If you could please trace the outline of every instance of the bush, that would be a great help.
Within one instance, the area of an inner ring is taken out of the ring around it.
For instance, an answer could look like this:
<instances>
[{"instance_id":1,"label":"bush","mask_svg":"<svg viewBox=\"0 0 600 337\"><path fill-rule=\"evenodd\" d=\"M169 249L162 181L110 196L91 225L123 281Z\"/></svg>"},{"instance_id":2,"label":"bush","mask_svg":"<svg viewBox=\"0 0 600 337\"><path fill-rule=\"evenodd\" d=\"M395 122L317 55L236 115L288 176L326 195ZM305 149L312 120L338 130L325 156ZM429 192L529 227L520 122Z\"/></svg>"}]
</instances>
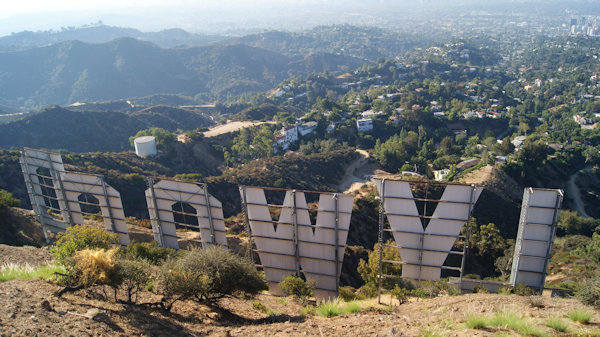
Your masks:
<instances>
[{"instance_id":1,"label":"bush","mask_svg":"<svg viewBox=\"0 0 600 337\"><path fill-rule=\"evenodd\" d=\"M533 288L530 287L523 284L517 284L517 285L513 287L512 292L520 296L531 296L535 295L539 292Z\"/></svg>"},{"instance_id":2,"label":"bush","mask_svg":"<svg viewBox=\"0 0 600 337\"><path fill-rule=\"evenodd\" d=\"M360 259L358 268L357 269L365 284L371 288L375 288L376 293L379 281L379 250L380 244L376 243L374 246L373 251L369 252L367 261ZM397 282L399 282L402 269L402 265L398 264L384 263L382 273L388 275L393 275L398 276L398 279L390 278L384 278L382 284L384 289L392 289ZM386 260L401 261L398 249L389 246L393 244L392 240L385 243L383 250L383 259Z\"/></svg>"},{"instance_id":3,"label":"bush","mask_svg":"<svg viewBox=\"0 0 600 337\"><path fill-rule=\"evenodd\" d=\"M600 309L600 278L595 278L595 279L580 286L576 294L577 297L582 303L593 306Z\"/></svg>"},{"instance_id":4,"label":"bush","mask_svg":"<svg viewBox=\"0 0 600 337\"><path fill-rule=\"evenodd\" d=\"M593 314L584 309L574 309L568 313L569 318L574 321L584 324L586 324L590 322L592 315Z\"/></svg>"},{"instance_id":5,"label":"bush","mask_svg":"<svg viewBox=\"0 0 600 337\"><path fill-rule=\"evenodd\" d=\"M315 281L310 279L306 280L306 281L299 277L291 275L284 278L278 285L279 289L289 296L290 295L299 298L304 298L312 296L312 290L314 290L316 286Z\"/></svg>"},{"instance_id":6,"label":"bush","mask_svg":"<svg viewBox=\"0 0 600 337\"><path fill-rule=\"evenodd\" d=\"M159 279L163 293L162 306L169 311L175 301L190 299L200 302L214 301L227 295L232 295L238 292L243 292L249 294L254 294L267 289L266 283L255 267L252 261L234 254L220 246L211 246L204 249L195 249L176 259L167 260L160 269Z\"/></svg>"},{"instance_id":7,"label":"bush","mask_svg":"<svg viewBox=\"0 0 600 337\"><path fill-rule=\"evenodd\" d=\"M72 257L79 251L86 249L102 249L106 250L110 249L113 244L117 242L117 234L110 233L100 228L83 225L77 225L70 227L68 227L64 233L59 233L55 246L52 251L58 261L65 265L70 264L68 260Z\"/></svg>"},{"instance_id":8,"label":"bush","mask_svg":"<svg viewBox=\"0 0 600 337\"><path fill-rule=\"evenodd\" d=\"M373 298L377 296L378 296L378 289L376 284L371 283L367 283L358 289L358 294L363 297L366 298Z\"/></svg>"},{"instance_id":9,"label":"bush","mask_svg":"<svg viewBox=\"0 0 600 337\"><path fill-rule=\"evenodd\" d=\"M88 287L94 285L110 285L115 287L120 284L120 278L116 268L117 262L118 247L109 250L101 249L85 249L77 252L72 258L72 269L70 273L71 279L75 285L80 285L84 287Z\"/></svg>"},{"instance_id":10,"label":"bush","mask_svg":"<svg viewBox=\"0 0 600 337\"><path fill-rule=\"evenodd\" d=\"M404 288L400 288L397 284L390 292L391 296L397 299L398 300L400 305L406 303L411 292Z\"/></svg>"},{"instance_id":11,"label":"bush","mask_svg":"<svg viewBox=\"0 0 600 337\"><path fill-rule=\"evenodd\" d=\"M482 285L479 284L474 286L473 291L475 293L489 293L489 290L485 287Z\"/></svg>"},{"instance_id":12,"label":"bush","mask_svg":"<svg viewBox=\"0 0 600 337\"><path fill-rule=\"evenodd\" d=\"M161 247L159 245L155 240L151 242L147 242L139 243L133 242L128 245L125 249L125 254L129 259L136 260L145 260L154 265L160 265L170 257L174 257L177 253L174 249Z\"/></svg>"},{"instance_id":13,"label":"bush","mask_svg":"<svg viewBox=\"0 0 600 337\"><path fill-rule=\"evenodd\" d=\"M114 286L120 285L126 291L128 303L132 303L134 295L136 296L139 291L146 288L151 283L152 279L150 271L151 267L148 262L136 260L122 260L118 262L117 267L116 276L117 278Z\"/></svg>"},{"instance_id":14,"label":"bush","mask_svg":"<svg viewBox=\"0 0 600 337\"><path fill-rule=\"evenodd\" d=\"M354 288L349 286L341 286L340 288L339 286L338 297L341 299L346 302L348 302L356 300L361 300L365 298L360 294L356 292L358 291Z\"/></svg>"},{"instance_id":15,"label":"bush","mask_svg":"<svg viewBox=\"0 0 600 337\"><path fill-rule=\"evenodd\" d=\"M513 288L513 287L508 285L504 285L500 287L499 286L498 292L499 294L508 295L512 294Z\"/></svg>"},{"instance_id":16,"label":"bush","mask_svg":"<svg viewBox=\"0 0 600 337\"><path fill-rule=\"evenodd\" d=\"M0 208L11 207L18 207L20 204L20 200L13 197L12 193L9 192L5 190L0 189Z\"/></svg>"}]
</instances>

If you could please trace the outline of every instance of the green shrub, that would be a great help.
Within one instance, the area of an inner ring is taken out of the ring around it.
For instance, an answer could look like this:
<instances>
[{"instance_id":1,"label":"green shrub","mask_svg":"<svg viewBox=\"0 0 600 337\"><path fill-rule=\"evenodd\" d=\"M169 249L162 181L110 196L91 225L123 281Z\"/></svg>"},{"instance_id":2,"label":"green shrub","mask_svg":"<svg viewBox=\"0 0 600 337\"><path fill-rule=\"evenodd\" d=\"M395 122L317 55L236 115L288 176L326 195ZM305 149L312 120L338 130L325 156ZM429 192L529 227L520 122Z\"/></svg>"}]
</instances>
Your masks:
<instances>
[{"instance_id":1,"label":"green shrub","mask_svg":"<svg viewBox=\"0 0 600 337\"><path fill-rule=\"evenodd\" d=\"M397 284L390 292L391 296L397 299L400 305L405 303L408 299L408 297L411 293L410 290L404 288L400 288Z\"/></svg>"},{"instance_id":2,"label":"green shrub","mask_svg":"<svg viewBox=\"0 0 600 337\"><path fill-rule=\"evenodd\" d=\"M577 298L583 303L589 305L593 306L600 309L600 278L595 278L595 279L580 286L576 293Z\"/></svg>"},{"instance_id":3,"label":"green shrub","mask_svg":"<svg viewBox=\"0 0 600 337\"><path fill-rule=\"evenodd\" d=\"M365 298L360 294L358 294L356 289L350 286L341 286L340 288L339 286L338 297L341 299L346 302L348 302L356 300L361 300Z\"/></svg>"},{"instance_id":4,"label":"green shrub","mask_svg":"<svg viewBox=\"0 0 600 337\"><path fill-rule=\"evenodd\" d=\"M255 267L252 261L234 254L222 246L211 246L204 249L195 249L176 259L167 260L160 268L159 279L163 296L162 307L170 311L172 304L179 300L192 299L200 302L209 301L214 301L222 297L240 292L248 294L254 294L267 289L266 283Z\"/></svg>"},{"instance_id":5,"label":"green shrub","mask_svg":"<svg viewBox=\"0 0 600 337\"><path fill-rule=\"evenodd\" d=\"M141 243L133 242L126 246L125 250L125 254L129 259L136 260L145 260L154 265L160 265L170 257L177 255L175 249L160 247L157 241L153 241L151 242L145 242Z\"/></svg>"},{"instance_id":6,"label":"green shrub","mask_svg":"<svg viewBox=\"0 0 600 337\"><path fill-rule=\"evenodd\" d=\"M137 260L121 260L116 264L118 279L118 283L125 291L127 295L127 302L132 304L133 297L137 295L142 289L147 289L148 285L150 285L152 280L151 267L148 262Z\"/></svg>"},{"instance_id":7,"label":"green shrub","mask_svg":"<svg viewBox=\"0 0 600 337\"><path fill-rule=\"evenodd\" d=\"M12 193L9 192L5 190L0 189L0 208L11 207L16 207L20 206L20 200L13 197Z\"/></svg>"},{"instance_id":8,"label":"green shrub","mask_svg":"<svg viewBox=\"0 0 600 337\"><path fill-rule=\"evenodd\" d=\"M475 293L489 293L489 291L485 286L478 284L474 286L473 291Z\"/></svg>"},{"instance_id":9,"label":"green shrub","mask_svg":"<svg viewBox=\"0 0 600 337\"><path fill-rule=\"evenodd\" d=\"M337 301L326 301L322 303L316 308L316 314L323 317L332 317L337 316L343 313L343 309Z\"/></svg>"},{"instance_id":10,"label":"green shrub","mask_svg":"<svg viewBox=\"0 0 600 337\"><path fill-rule=\"evenodd\" d=\"M377 284L367 283L358 289L358 294L364 298L373 298L378 296L378 293Z\"/></svg>"},{"instance_id":11,"label":"green shrub","mask_svg":"<svg viewBox=\"0 0 600 337\"><path fill-rule=\"evenodd\" d=\"M61 263L66 265L70 264L68 260L72 257L79 251L86 249L102 249L107 250L111 248L111 246L117 242L117 234L110 233L100 228L83 225L77 225L70 227L68 227L64 233L59 233L57 237L58 239L52 251L57 260Z\"/></svg>"},{"instance_id":12,"label":"green shrub","mask_svg":"<svg viewBox=\"0 0 600 337\"><path fill-rule=\"evenodd\" d=\"M559 332L565 333L568 329L568 324L562 319L558 317L553 317L555 318L549 318L546 322L548 326Z\"/></svg>"},{"instance_id":13,"label":"green shrub","mask_svg":"<svg viewBox=\"0 0 600 337\"><path fill-rule=\"evenodd\" d=\"M499 294L508 295L512 294L513 290L513 287L508 285L502 285L498 290L498 292Z\"/></svg>"},{"instance_id":14,"label":"green shrub","mask_svg":"<svg viewBox=\"0 0 600 337\"><path fill-rule=\"evenodd\" d=\"M472 274L467 274L462 277L468 279L480 280L481 278L481 276L480 275L471 273Z\"/></svg>"},{"instance_id":15,"label":"green shrub","mask_svg":"<svg viewBox=\"0 0 600 337\"><path fill-rule=\"evenodd\" d=\"M420 298L424 298L429 297L428 293L423 289L422 288L418 288L413 290L413 295Z\"/></svg>"},{"instance_id":16,"label":"green shrub","mask_svg":"<svg viewBox=\"0 0 600 337\"><path fill-rule=\"evenodd\" d=\"M568 317L572 320L583 324L586 324L590 322L592 315L590 312L584 309L574 309L568 313Z\"/></svg>"},{"instance_id":17,"label":"green shrub","mask_svg":"<svg viewBox=\"0 0 600 337\"><path fill-rule=\"evenodd\" d=\"M312 290L314 290L316 286L315 281L310 279L306 280L306 281L299 277L291 275L284 278L278 285L281 291L283 291L286 295L290 295L299 298L304 298L312 296Z\"/></svg>"},{"instance_id":18,"label":"green shrub","mask_svg":"<svg viewBox=\"0 0 600 337\"><path fill-rule=\"evenodd\" d=\"M527 286L523 284L517 284L517 285L513 287L512 292L520 296L530 296L537 295L538 291L531 287Z\"/></svg>"}]
</instances>

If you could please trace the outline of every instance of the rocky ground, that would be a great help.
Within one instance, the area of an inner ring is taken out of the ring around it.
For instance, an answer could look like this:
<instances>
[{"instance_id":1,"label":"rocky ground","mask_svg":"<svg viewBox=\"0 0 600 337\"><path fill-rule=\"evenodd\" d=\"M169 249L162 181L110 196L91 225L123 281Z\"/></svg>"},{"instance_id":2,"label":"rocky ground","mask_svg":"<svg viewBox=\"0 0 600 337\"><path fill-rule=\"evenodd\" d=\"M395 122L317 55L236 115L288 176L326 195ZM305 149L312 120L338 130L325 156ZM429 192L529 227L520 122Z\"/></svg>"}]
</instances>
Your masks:
<instances>
[{"instance_id":1,"label":"rocky ground","mask_svg":"<svg viewBox=\"0 0 600 337\"><path fill-rule=\"evenodd\" d=\"M430 299L412 299L407 303L399 305L384 297L380 306L375 299L359 302L363 310L357 313L328 318L310 314L301 315L305 306L296 299L261 294L254 298L224 298L215 306L209 306L189 301L176 303L171 312L141 304L158 301L159 297L149 292L141 293L135 305L126 305L113 301L112 290L99 287L65 294L61 297L54 295L61 287L39 279L29 280L16 280L0 283L0 336L219 336L520 336L517 332L505 327L488 327L484 329L469 329L464 323L471 317L479 315L490 316L496 313L509 312L522 317L526 323L542 330L546 336L600 336L600 315L595 309L583 306L577 299L488 294L466 294L455 296L440 296ZM43 264L52 258L46 249L0 246L0 265L9 262L15 264ZM585 325L571 321L567 316L570 311L583 308L593 314L591 322ZM547 319L559 317L569 326L566 334L561 334L547 326Z\"/></svg>"}]
</instances>

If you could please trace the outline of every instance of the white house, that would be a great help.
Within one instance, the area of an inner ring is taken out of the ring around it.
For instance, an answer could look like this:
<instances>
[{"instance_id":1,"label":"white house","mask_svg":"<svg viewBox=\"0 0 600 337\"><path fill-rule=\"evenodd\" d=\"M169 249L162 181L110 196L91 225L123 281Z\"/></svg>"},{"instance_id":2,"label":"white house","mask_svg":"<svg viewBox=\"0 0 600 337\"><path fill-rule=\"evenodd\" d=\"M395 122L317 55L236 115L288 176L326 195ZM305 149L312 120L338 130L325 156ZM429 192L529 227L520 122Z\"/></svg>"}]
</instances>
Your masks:
<instances>
[{"instance_id":1,"label":"white house","mask_svg":"<svg viewBox=\"0 0 600 337\"><path fill-rule=\"evenodd\" d=\"M356 120L356 122L357 130L360 132L367 132L372 130L373 128L373 123L372 119L366 118L362 118L364 119L360 119Z\"/></svg>"},{"instance_id":2,"label":"white house","mask_svg":"<svg viewBox=\"0 0 600 337\"><path fill-rule=\"evenodd\" d=\"M300 136L304 136L308 134L313 132L316 128L317 126L317 122L313 121L309 121L298 126L298 131L300 134Z\"/></svg>"}]
</instances>

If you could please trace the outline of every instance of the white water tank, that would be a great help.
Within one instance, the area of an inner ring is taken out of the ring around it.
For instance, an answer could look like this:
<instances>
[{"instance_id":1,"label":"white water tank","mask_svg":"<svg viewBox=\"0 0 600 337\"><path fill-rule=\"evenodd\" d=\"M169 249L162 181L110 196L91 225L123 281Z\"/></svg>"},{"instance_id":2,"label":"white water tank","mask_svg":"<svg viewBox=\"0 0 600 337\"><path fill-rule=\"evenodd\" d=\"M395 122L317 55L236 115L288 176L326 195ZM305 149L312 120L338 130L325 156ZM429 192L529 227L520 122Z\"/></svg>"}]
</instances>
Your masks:
<instances>
[{"instance_id":1,"label":"white water tank","mask_svg":"<svg viewBox=\"0 0 600 337\"><path fill-rule=\"evenodd\" d=\"M144 137L139 137L134 140L135 150L136 154L140 157L146 157L153 156L157 154L156 145L156 141L154 136L142 136Z\"/></svg>"}]
</instances>

